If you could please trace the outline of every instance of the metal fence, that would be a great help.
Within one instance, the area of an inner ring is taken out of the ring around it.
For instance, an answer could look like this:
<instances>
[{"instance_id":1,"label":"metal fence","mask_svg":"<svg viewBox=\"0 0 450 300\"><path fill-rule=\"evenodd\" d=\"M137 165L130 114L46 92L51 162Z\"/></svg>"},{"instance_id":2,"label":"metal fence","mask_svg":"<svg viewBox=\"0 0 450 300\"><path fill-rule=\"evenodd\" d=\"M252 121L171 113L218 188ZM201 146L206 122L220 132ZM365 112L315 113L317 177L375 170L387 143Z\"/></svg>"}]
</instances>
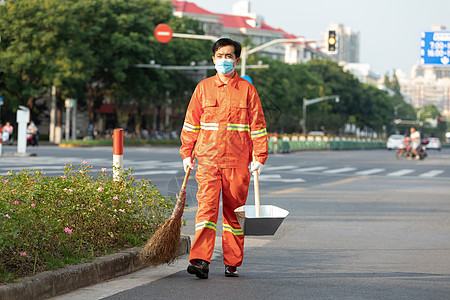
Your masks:
<instances>
[{"instance_id":1,"label":"metal fence","mask_svg":"<svg viewBox=\"0 0 450 300\"><path fill-rule=\"evenodd\" d=\"M350 149L358 150L384 148L386 147L386 140L379 138L345 137L314 136L296 135L284 135L278 138L277 134L270 134L268 139L269 153L287 153L299 151L328 150L352 150Z\"/></svg>"}]
</instances>

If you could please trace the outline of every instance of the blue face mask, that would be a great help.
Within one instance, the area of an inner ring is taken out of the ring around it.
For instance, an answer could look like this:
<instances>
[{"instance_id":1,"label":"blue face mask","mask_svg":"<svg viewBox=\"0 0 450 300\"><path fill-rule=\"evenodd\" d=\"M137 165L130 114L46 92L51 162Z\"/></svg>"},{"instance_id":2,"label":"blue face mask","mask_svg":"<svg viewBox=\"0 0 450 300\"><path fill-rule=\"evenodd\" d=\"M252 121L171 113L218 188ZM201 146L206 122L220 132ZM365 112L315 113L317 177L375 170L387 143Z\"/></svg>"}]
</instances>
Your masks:
<instances>
[{"instance_id":1,"label":"blue face mask","mask_svg":"<svg viewBox=\"0 0 450 300\"><path fill-rule=\"evenodd\" d=\"M227 75L233 72L234 70L234 60L232 59L216 59L215 62L215 68L220 75Z\"/></svg>"}]
</instances>

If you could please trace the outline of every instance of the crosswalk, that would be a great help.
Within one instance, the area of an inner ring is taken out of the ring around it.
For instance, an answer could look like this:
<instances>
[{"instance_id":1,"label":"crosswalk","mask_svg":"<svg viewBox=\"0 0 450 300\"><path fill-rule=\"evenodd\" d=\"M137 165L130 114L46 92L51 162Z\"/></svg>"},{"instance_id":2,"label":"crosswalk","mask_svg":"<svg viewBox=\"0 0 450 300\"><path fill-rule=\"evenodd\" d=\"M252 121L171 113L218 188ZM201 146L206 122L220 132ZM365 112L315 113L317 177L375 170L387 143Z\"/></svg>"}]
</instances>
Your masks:
<instances>
[{"instance_id":1,"label":"crosswalk","mask_svg":"<svg viewBox=\"0 0 450 300\"><path fill-rule=\"evenodd\" d=\"M364 168L353 166L332 167L324 165L310 166L298 166L292 165L286 166L276 166L266 165L262 173L259 178L260 181L277 182L305 182L307 176L320 174L333 176L337 175L354 176L386 176L392 178L397 178L405 176L416 176L422 178L450 177L450 170L443 168L423 168L418 169L410 168L400 168L396 166L391 166L384 168ZM67 158L53 157L46 157L45 161L41 160L35 165L20 158L13 157L5 161L0 161L0 175L6 175L10 170L17 172L25 168L30 169L43 170L48 176L54 176L62 173L66 163L73 164L75 168L85 160L80 157L72 157L68 162ZM150 160L146 161L129 159L124 161L124 169L131 167L134 175L139 176L173 176L182 172L181 162ZM102 168L106 168L111 171L112 160L108 158L97 158L88 161L88 164L93 166L92 173L99 173Z\"/></svg>"}]
</instances>

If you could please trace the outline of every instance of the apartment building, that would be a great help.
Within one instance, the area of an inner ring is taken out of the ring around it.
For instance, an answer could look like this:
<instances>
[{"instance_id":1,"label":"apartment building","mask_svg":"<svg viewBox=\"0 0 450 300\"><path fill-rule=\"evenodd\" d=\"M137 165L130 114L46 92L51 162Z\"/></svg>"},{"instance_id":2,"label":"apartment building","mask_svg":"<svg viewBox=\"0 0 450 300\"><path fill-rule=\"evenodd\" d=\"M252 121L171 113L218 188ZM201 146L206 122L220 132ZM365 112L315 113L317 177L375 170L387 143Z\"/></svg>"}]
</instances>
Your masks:
<instances>
[{"instance_id":1,"label":"apartment building","mask_svg":"<svg viewBox=\"0 0 450 300\"><path fill-rule=\"evenodd\" d=\"M301 41L293 43L278 43L263 49L257 54L275 60L280 60L292 64L301 63L306 62L314 58L325 58L329 56L318 48L315 42L309 42L303 37L290 34L279 28L272 27L265 22L263 17L251 11L250 7L251 3L247 0L242 0L232 4L232 14L214 13L206 10L189 1L172 1L174 8L174 15L178 17L188 17L200 21L202 27L206 34L221 37L227 37L232 38L242 43L245 40L250 40L252 44L252 48L269 42L276 39L301 39Z\"/></svg>"}]
</instances>

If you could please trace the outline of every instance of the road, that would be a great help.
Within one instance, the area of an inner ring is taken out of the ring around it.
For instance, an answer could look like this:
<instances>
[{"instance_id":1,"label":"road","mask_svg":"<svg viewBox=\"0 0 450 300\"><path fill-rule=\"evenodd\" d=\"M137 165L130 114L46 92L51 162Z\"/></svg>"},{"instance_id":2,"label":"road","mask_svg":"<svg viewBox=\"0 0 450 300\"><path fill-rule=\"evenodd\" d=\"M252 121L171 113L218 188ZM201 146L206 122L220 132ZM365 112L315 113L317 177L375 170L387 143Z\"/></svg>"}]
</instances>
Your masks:
<instances>
[{"instance_id":1,"label":"road","mask_svg":"<svg viewBox=\"0 0 450 300\"><path fill-rule=\"evenodd\" d=\"M174 265L148 268L112 281L82 289L56 299L226 299L230 298L249 299L449 299L450 291L450 165L450 149L431 151L425 161L396 160L392 151L382 150L358 151L312 152L271 155L261 175L261 202L287 209L290 213L274 236L258 237L246 237L245 256L239 278L224 278L220 242L221 230L217 230L216 249L208 280L200 280L186 273L187 256L181 257ZM176 148L133 148L124 150L124 167L132 166L140 176L149 177L165 194L177 189L177 179L180 175L181 161ZM65 149L49 147L32 148L39 156L19 158L0 157L0 174L11 168L38 166L56 173L63 162L79 162L86 160L98 169L112 164L112 148ZM188 222L181 232L193 237L195 199L191 198L191 204L184 216ZM189 183L191 194L195 194L195 180L191 179ZM248 202L254 201L251 185Z\"/></svg>"}]
</instances>

